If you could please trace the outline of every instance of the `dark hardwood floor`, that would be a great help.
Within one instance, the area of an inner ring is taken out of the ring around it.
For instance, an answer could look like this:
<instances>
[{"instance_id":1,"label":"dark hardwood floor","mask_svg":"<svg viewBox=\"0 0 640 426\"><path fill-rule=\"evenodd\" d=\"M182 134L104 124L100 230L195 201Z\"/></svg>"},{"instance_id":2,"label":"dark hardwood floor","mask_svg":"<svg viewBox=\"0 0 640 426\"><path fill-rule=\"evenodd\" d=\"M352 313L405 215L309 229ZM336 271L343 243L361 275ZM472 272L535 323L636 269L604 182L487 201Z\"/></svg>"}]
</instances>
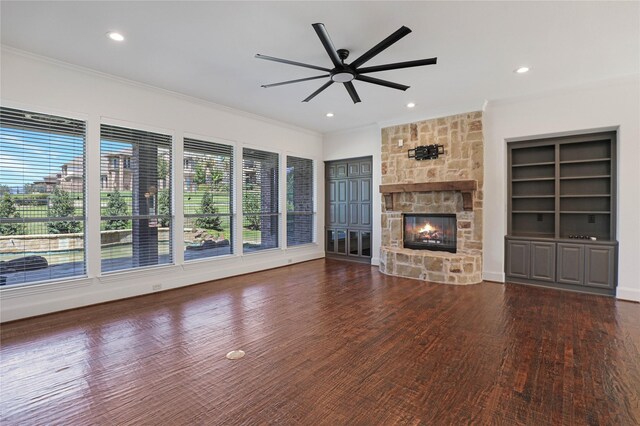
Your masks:
<instances>
[{"instance_id":1,"label":"dark hardwood floor","mask_svg":"<svg viewBox=\"0 0 640 426\"><path fill-rule=\"evenodd\" d=\"M320 260L117 302L8 323L1 328L0 406L2 424L38 425L49 424L305 424L373 424L640 425L640 305L608 298L518 285L487 283L471 286L447 286L384 276L370 266L333 260ZM224 354L237 347L248 353L242 360L228 361Z\"/></svg>"}]
</instances>

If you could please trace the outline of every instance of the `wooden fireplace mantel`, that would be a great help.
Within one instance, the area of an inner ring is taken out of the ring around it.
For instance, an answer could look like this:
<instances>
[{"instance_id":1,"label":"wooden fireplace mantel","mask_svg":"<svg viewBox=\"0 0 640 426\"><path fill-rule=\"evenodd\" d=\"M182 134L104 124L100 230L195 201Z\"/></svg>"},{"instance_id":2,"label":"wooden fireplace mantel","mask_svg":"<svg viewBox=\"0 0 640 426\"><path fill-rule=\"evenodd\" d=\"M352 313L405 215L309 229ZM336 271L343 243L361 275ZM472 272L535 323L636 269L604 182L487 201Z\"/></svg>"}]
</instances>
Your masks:
<instances>
[{"instance_id":1,"label":"wooden fireplace mantel","mask_svg":"<svg viewBox=\"0 0 640 426\"><path fill-rule=\"evenodd\" d=\"M463 209L467 211L473 210L473 191L477 190L477 180L459 180L457 181L427 182L417 183L410 183L390 184L380 185L379 190L383 194L385 202L385 208L389 210L393 210L393 193L419 192L457 191L462 192L463 204Z\"/></svg>"}]
</instances>

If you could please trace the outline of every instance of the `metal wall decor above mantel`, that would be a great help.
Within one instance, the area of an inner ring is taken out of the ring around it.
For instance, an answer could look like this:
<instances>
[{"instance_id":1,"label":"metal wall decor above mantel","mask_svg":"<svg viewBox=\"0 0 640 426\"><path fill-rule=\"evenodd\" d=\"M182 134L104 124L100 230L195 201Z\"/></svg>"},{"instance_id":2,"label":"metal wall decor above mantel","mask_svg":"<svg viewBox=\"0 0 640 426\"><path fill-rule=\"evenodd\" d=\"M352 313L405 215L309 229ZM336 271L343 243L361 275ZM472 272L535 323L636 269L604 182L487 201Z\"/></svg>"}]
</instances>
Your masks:
<instances>
[{"instance_id":1,"label":"metal wall decor above mantel","mask_svg":"<svg viewBox=\"0 0 640 426\"><path fill-rule=\"evenodd\" d=\"M463 203L463 209L466 211L473 211L473 192L477 190L478 185L476 180L459 180L457 181L427 182L417 183L412 183L390 184L380 185L379 190L381 194L383 194L386 210L394 210L394 204L393 193L420 192L458 191L462 193Z\"/></svg>"}]
</instances>

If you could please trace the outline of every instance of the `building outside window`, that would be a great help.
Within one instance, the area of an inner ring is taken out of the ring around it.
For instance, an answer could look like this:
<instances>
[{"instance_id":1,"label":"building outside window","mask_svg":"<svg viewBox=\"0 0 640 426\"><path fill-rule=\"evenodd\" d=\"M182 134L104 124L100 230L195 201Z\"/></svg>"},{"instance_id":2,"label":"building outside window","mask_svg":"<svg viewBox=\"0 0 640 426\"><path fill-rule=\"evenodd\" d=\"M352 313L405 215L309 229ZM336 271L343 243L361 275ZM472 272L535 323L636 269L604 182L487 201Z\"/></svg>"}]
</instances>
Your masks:
<instances>
[{"instance_id":1,"label":"building outside window","mask_svg":"<svg viewBox=\"0 0 640 426\"><path fill-rule=\"evenodd\" d=\"M171 136L139 130L102 124L101 129L101 175L108 176L107 185L101 192L101 267L103 272L153 266L172 263L173 259L171 247L172 224L171 187ZM121 170L113 170L109 167L120 162L132 166Z\"/></svg>"}]
</instances>

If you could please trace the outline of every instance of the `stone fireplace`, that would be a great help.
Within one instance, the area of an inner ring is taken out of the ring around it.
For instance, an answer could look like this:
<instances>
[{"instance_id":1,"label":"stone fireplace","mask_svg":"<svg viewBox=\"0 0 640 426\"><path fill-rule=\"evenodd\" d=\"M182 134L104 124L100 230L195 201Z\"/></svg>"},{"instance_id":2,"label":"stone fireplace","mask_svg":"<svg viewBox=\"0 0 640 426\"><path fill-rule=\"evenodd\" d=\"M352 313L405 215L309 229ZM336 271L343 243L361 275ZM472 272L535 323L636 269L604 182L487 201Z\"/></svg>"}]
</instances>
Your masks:
<instances>
[{"instance_id":1,"label":"stone fireplace","mask_svg":"<svg viewBox=\"0 0 640 426\"><path fill-rule=\"evenodd\" d=\"M383 196L382 217L382 240L380 258L380 271L386 274L440 283L455 284L474 284L482 281L482 243L483 155L482 112L475 112L386 128L382 129L382 184L379 189ZM436 159L419 161L408 157L407 150L430 144L443 145L445 153Z\"/></svg>"}]
</instances>

